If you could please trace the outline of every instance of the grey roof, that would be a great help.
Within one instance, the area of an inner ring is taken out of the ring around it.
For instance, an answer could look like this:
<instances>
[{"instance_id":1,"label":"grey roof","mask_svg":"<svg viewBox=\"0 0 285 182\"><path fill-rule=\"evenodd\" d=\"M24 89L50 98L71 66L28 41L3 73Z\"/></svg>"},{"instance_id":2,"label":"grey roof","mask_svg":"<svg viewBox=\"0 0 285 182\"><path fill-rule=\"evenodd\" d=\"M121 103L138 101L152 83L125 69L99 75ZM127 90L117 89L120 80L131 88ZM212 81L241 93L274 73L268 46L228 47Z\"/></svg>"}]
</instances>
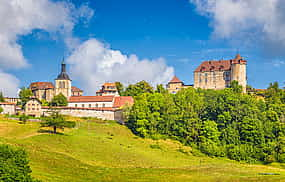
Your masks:
<instances>
[{"instance_id":1,"label":"grey roof","mask_svg":"<svg viewBox=\"0 0 285 182\"><path fill-rule=\"evenodd\" d=\"M64 60L61 65L61 72L58 76L56 80L71 80L66 72L66 63L65 65Z\"/></svg>"}]
</instances>

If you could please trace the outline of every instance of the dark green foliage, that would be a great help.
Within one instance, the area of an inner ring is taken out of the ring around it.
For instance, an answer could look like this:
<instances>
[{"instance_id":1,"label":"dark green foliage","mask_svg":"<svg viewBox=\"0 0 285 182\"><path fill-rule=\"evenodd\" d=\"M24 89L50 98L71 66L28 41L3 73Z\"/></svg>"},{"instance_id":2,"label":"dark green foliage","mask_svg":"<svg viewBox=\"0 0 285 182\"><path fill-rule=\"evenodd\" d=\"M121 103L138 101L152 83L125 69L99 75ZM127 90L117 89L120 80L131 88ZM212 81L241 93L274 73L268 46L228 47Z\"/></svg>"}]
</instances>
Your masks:
<instances>
[{"instance_id":1,"label":"dark green foliage","mask_svg":"<svg viewBox=\"0 0 285 182\"><path fill-rule=\"evenodd\" d=\"M276 161L285 163L285 97L284 90L280 89L277 83L271 84L269 88L265 93L265 99L263 100L252 95L242 94L242 89L237 82L232 82L231 87L223 90L206 90L189 88L181 90L176 94L169 94L158 87L155 93L150 91L139 94L135 97L135 102L129 114L127 125L134 133L142 137L159 138L170 138L178 140L186 145L189 145L210 156L225 156L234 160L251 162L262 161L266 163L270 163Z\"/></svg>"},{"instance_id":2,"label":"dark green foliage","mask_svg":"<svg viewBox=\"0 0 285 182\"><path fill-rule=\"evenodd\" d=\"M151 85L145 81L141 81L133 85L132 84L127 87L123 95L128 96L135 96L145 93L153 93L154 91L152 87L153 86L149 86Z\"/></svg>"},{"instance_id":3,"label":"dark green foliage","mask_svg":"<svg viewBox=\"0 0 285 182\"><path fill-rule=\"evenodd\" d=\"M51 106L67 106L68 104L67 98L61 93L58 95L54 96L51 102L50 103Z\"/></svg>"},{"instance_id":4,"label":"dark green foliage","mask_svg":"<svg viewBox=\"0 0 285 182\"><path fill-rule=\"evenodd\" d=\"M22 114L23 115L20 115L19 119L23 124L27 124L26 123L29 118L30 117L24 114Z\"/></svg>"},{"instance_id":5,"label":"dark green foliage","mask_svg":"<svg viewBox=\"0 0 285 182\"><path fill-rule=\"evenodd\" d=\"M28 88L22 87L19 93L19 97L21 101L20 105L24 106L28 100L29 100L32 95L33 97L33 95L32 91Z\"/></svg>"},{"instance_id":6,"label":"dark green foliage","mask_svg":"<svg viewBox=\"0 0 285 182\"><path fill-rule=\"evenodd\" d=\"M0 109L0 115L4 110L1 106Z\"/></svg>"},{"instance_id":7,"label":"dark green foliage","mask_svg":"<svg viewBox=\"0 0 285 182\"><path fill-rule=\"evenodd\" d=\"M62 115L55 111L52 111L51 115L45 118L43 118L44 120L45 121L41 123L41 127L52 127L53 129L53 133L57 133L57 128L63 129L66 128L74 128L76 124L75 122L71 121L66 121L64 117Z\"/></svg>"},{"instance_id":8,"label":"dark green foliage","mask_svg":"<svg viewBox=\"0 0 285 182\"><path fill-rule=\"evenodd\" d=\"M17 149L13 147L6 145L0 145L0 181L10 182L21 181L30 182L37 181L32 178L30 174L32 171L30 168L29 163L26 152L22 149Z\"/></svg>"},{"instance_id":9,"label":"dark green foliage","mask_svg":"<svg viewBox=\"0 0 285 182\"><path fill-rule=\"evenodd\" d=\"M5 102L5 100L2 92L0 92L0 102Z\"/></svg>"}]
</instances>

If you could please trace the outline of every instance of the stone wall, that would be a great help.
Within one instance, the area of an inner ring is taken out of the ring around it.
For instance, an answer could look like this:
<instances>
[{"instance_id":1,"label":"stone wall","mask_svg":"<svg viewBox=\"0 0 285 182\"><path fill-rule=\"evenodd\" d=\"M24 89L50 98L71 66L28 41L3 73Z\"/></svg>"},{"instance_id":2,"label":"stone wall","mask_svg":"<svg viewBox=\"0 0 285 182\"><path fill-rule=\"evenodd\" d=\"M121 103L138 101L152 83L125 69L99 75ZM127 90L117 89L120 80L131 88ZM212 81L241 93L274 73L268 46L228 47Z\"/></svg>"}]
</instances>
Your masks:
<instances>
[{"instance_id":1,"label":"stone wall","mask_svg":"<svg viewBox=\"0 0 285 182\"><path fill-rule=\"evenodd\" d=\"M56 111L57 111L61 114L66 115L77 117L94 117L106 120L114 120L121 119L120 112L117 113L117 111L113 110L99 110L93 109L79 108L75 108L63 107L61 108L57 108ZM48 108L42 108L43 115L45 115L45 116L49 115L51 110ZM116 112L116 117L115 118L115 114Z\"/></svg>"}]
</instances>

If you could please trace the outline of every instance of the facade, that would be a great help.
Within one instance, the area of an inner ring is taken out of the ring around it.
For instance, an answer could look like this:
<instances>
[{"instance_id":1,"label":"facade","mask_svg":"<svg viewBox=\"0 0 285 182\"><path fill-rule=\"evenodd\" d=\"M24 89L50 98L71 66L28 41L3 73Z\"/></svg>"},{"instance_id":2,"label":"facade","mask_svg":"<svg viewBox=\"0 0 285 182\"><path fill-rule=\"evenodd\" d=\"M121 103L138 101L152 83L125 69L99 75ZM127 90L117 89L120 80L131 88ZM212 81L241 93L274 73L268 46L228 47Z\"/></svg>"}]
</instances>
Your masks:
<instances>
[{"instance_id":1,"label":"facade","mask_svg":"<svg viewBox=\"0 0 285 182\"><path fill-rule=\"evenodd\" d=\"M104 83L102 86L102 88L96 92L96 95L99 96L109 96L113 95L115 96L119 96L119 94L115 83Z\"/></svg>"},{"instance_id":2,"label":"facade","mask_svg":"<svg viewBox=\"0 0 285 182\"><path fill-rule=\"evenodd\" d=\"M15 103L5 102L0 102L0 107L3 108L3 112L0 114L7 114L12 115L16 114L16 105Z\"/></svg>"},{"instance_id":3,"label":"facade","mask_svg":"<svg viewBox=\"0 0 285 182\"><path fill-rule=\"evenodd\" d=\"M54 83L48 82L34 82L30 84L30 89L32 90L33 94L37 99L42 100L44 99L45 100L49 102L51 101L54 96L54 88L55 88L53 84Z\"/></svg>"},{"instance_id":4,"label":"facade","mask_svg":"<svg viewBox=\"0 0 285 182\"><path fill-rule=\"evenodd\" d=\"M168 89L169 93L173 93L174 94L178 92L180 90L184 88L193 87L193 85L185 85L178 77L175 76L168 82L167 87L167 91Z\"/></svg>"},{"instance_id":5,"label":"facade","mask_svg":"<svg viewBox=\"0 0 285 182\"><path fill-rule=\"evenodd\" d=\"M194 87L196 88L211 89L222 89L226 88L230 86L231 81L235 80L239 82L239 84L243 87L243 91L245 94L246 90L247 81L246 76L246 67L247 61L242 58L238 53L235 58L230 60L209 61L205 61L200 64L196 69L194 72Z\"/></svg>"},{"instance_id":6,"label":"facade","mask_svg":"<svg viewBox=\"0 0 285 182\"><path fill-rule=\"evenodd\" d=\"M31 83L29 88L32 90L34 96L41 101L41 100L45 100L49 102L51 101L54 96L59 94L61 93L66 97L68 98L74 95L79 96L83 95L83 91L80 89L76 87L72 86L72 82L66 71L66 65L63 60L61 67L61 71L57 78L55 80L55 85L51 82L35 82Z\"/></svg>"},{"instance_id":7,"label":"facade","mask_svg":"<svg viewBox=\"0 0 285 182\"><path fill-rule=\"evenodd\" d=\"M25 114L29 116L40 117L42 114L42 108L41 103L36 97L32 97L25 105L24 110L25 108Z\"/></svg>"}]
</instances>

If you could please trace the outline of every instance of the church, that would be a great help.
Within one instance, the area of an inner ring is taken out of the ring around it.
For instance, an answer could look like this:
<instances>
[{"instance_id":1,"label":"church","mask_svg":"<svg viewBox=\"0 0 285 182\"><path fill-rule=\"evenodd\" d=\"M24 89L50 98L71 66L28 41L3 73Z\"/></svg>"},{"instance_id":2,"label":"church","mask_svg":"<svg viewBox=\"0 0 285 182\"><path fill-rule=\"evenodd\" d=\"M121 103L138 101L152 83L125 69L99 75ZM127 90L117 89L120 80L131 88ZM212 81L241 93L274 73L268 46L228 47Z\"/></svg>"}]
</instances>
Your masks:
<instances>
[{"instance_id":1,"label":"church","mask_svg":"<svg viewBox=\"0 0 285 182\"><path fill-rule=\"evenodd\" d=\"M32 91L35 97L41 101L44 100L50 102L54 96L59 94L62 93L65 97L69 99L72 96L82 96L84 91L74 86L72 86L72 81L67 73L66 69L66 65L64 61L64 59L61 64L61 71L60 73L55 80L55 85L51 82L35 82L31 83L29 87Z\"/></svg>"}]
</instances>

